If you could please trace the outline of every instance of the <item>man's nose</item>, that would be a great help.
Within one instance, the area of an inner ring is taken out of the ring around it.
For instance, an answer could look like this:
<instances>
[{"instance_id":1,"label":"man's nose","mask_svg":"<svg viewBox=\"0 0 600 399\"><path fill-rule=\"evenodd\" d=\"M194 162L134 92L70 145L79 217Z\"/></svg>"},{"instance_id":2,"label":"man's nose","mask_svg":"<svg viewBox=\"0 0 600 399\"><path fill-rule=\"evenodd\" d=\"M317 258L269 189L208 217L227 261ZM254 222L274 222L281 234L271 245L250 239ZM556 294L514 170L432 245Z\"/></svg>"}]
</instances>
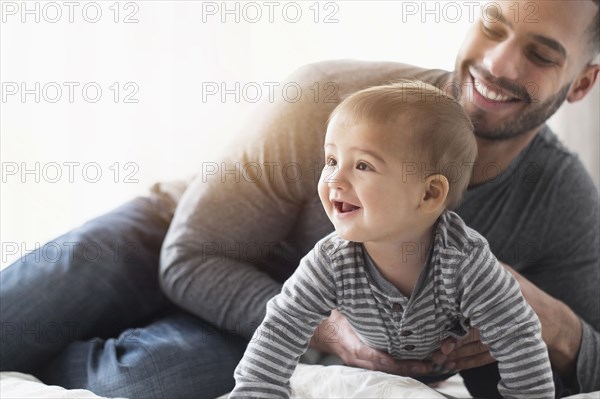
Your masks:
<instances>
[{"instance_id":1,"label":"man's nose","mask_svg":"<svg viewBox=\"0 0 600 399\"><path fill-rule=\"evenodd\" d=\"M494 77L517 81L519 77L520 64L522 59L521 54L516 44L509 40L505 40L505 41L498 43L493 47L487 50L484 55L483 62L484 66Z\"/></svg>"}]
</instances>

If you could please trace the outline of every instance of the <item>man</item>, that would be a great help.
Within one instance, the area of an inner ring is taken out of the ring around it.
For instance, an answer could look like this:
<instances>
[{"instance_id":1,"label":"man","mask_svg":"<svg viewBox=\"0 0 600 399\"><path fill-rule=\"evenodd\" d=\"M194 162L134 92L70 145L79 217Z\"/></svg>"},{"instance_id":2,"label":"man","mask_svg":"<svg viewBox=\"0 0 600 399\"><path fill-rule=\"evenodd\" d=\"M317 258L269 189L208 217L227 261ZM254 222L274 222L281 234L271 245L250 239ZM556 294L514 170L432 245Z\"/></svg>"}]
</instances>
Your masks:
<instances>
[{"instance_id":1,"label":"man","mask_svg":"<svg viewBox=\"0 0 600 399\"><path fill-rule=\"evenodd\" d=\"M389 63L331 62L305 66L289 79L307 89L318 82L321 89L331 81L336 95L304 96L298 103L276 102L256 118L233 153L223 160L223 171L244 167L241 178L221 173L196 177L181 198L160 185L151 198L136 200L65 235L56 241L101 244L102 260L90 266L76 251L72 259L64 256L52 264L40 264L33 253L2 272L2 370L32 371L45 382L73 388L86 388L103 395L138 397L214 397L233 387L232 371L243 354L246 341L263 318L266 301L276 294L306 251L333 229L320 206L316 190L322 159L322 144L327 117L340 99L359 89L402 78L417 78L454 91L471 117L477 130L479 157L468 193L457 211L467 223L487 238L496 256L515 272L526 298L540 318L550 358L567 393L600 390L600 324L596 289L600 282L598 246L598 192L578 159L562 148L543 122L564 102L582 99L595 84L600 67L589 62L598 51L598 1L589 0L573 2L526 2L535 5L537 24L509 18L508 8L515 2L498 3L501 11L474 24L458 56L454 75ZM364 346L336 311L316 332L312 346L338 354L349 365L413 376L425 375L432 367L430 363L398 361ZM468 373L490 376L495 365L475 333L469 343L446 342L433 359L447 370L461 370L473 394L478 388ZM171 305L158 288L157 273L160 253L160 284L169 299L192 315ZM114 243L131 243L131 253L117 253ZM48 335L49 326L59 326L61 334Z\"/></svg>"}]
</instances>

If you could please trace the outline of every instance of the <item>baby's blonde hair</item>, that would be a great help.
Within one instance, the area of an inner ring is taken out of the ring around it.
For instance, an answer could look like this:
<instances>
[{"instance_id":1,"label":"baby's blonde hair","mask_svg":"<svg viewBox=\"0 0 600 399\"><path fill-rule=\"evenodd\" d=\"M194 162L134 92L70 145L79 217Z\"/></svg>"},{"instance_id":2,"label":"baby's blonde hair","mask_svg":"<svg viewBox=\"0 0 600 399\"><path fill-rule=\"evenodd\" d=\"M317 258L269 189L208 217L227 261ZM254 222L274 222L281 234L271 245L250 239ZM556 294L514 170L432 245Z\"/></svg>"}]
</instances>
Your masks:
<instances>
[{"instance_id":1,"label":"baby's blonde hair","mask_svg":"<svg viewBox=\"0 0 600 399\"><path fill-rule=\"evenodd\" d=\"M338 105L329 117L329 122L339 115L345 124L355 124L361 122L373 123L394 130L407 139L404 155L417 162L422 177L437 174L445 175L449 182L449 191L446 203L447 209L454 209L460 202L461 198L469 183L477 152L477 148L472 123L457 100L436 87L424 82L403 80L387 85L372 87L353 93Z\"/></svg>"}]
</instances>

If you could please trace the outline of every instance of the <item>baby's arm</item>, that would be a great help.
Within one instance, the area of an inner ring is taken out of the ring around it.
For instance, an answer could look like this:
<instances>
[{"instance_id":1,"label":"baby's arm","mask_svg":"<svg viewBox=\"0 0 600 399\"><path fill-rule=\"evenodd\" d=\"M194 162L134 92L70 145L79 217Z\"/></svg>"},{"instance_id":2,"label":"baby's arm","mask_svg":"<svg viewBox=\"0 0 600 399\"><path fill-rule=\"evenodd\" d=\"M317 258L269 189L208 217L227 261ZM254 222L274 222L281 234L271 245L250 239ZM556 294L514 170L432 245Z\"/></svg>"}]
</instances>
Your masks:
<instances>
[{"instance_id":1,"label":"baby's arm","mask_svg":"<svg viewBox=\"0 0 600 399\"><path fill-rule=\"evenodd\" d=\"M499 263L490 250L487 244L472 247L471 253L458 269L457 280L458 295L461 299L461 310L464 316L470 318L471 325L479 329L482 342L488 346L493 357L497 360L501 379L498 388L501 395L508 398L554 398L554 387L551 368L546 346L541 337L541 325L535 313L522 296L518 283Z\"/></svg>"},{"instance_id":2,"label":"baby's arm","mask_svg":"<svg viewBox=\"0 0 600 399\"><path fill-rule=\"evenodd\" d=\"M298 269L283 285L282 292L268 302L266 316L254 335L234 373L236 385L229 398L249 397L274 398L290 397L291 391L289 380L302 354L306 351L308 343L320 321L329 315L336 306L336 293L330 258L321 248L326 247L321 240L314 249L302 259Z\"/></svg>"}]
</instances>

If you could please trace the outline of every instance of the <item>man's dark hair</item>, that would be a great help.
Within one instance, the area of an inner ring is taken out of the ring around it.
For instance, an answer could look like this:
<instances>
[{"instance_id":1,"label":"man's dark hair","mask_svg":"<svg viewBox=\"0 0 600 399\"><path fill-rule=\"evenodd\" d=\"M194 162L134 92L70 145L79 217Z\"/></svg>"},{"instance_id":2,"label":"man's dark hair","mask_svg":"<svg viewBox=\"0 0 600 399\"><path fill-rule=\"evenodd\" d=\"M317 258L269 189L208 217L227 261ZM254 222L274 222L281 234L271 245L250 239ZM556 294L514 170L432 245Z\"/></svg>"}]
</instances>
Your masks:
<instances>
[{"instance_id":1,"label":"man's dark hair","mask_svg":"<svg viewBox=\"0 0 600 399\"><path fill-rule=\"evenodd\" d=\"M600 0L592 0L597 7L597 9L594 18L587 28L585 34L588 38L588 42L590 59L592 59L597 56L600 52Z\"/></svg>"}]
</instances>

